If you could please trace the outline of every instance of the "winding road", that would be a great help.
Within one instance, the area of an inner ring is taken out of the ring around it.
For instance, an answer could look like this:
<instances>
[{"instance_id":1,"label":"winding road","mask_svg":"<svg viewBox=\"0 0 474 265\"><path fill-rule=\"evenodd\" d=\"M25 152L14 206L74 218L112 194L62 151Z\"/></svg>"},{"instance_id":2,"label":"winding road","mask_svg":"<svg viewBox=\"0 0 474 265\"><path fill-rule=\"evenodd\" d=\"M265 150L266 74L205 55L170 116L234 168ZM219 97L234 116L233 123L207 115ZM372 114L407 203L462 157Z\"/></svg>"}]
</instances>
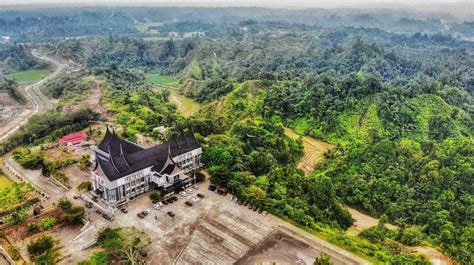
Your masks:
<instances>
[{"instance_id":1,"label":"winding road","mask_svg":"<svg viewBox=\"0 0 474 265\"><path fill-rule=\"evenodd\" d=\"M33 115L47 111L52 109L52 105L48 98L40 91L40 87L49 81L58 77L63 73L67 66L66 64L61 63L54 59L38 53L37 51L33 50L32 53L35 57L48 62L55 65L56 67L55 71L51 73L43 79L37 82L26 87L24 90L26 98L30 101L33 106L33 110L29 108L24 110L11 119L5 126L0 127L0 142L1 142L21 128Z\"/></svg>"}]
</instances>

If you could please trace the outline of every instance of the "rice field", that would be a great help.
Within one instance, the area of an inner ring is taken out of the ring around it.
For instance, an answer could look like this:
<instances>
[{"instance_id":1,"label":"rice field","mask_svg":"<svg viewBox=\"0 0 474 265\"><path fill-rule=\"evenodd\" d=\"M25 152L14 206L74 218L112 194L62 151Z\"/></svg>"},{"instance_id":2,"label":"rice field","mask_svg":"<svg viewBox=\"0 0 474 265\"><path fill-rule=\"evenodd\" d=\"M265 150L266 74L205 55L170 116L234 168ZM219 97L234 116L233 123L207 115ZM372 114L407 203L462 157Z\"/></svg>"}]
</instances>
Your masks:
<instances>
[{"instance_id":1,"label":"rice field","mask_svg":"<svg viewBox=\"0 0 474 265\"><path fill-rule=\"evenodd\" d=\"M154 83L168 86L178 88L179 86L179 81L175 78L171 76L167 76L154 74L151 74L147 76L147 78L148 80Z\"/></svg>"}]
</instances>

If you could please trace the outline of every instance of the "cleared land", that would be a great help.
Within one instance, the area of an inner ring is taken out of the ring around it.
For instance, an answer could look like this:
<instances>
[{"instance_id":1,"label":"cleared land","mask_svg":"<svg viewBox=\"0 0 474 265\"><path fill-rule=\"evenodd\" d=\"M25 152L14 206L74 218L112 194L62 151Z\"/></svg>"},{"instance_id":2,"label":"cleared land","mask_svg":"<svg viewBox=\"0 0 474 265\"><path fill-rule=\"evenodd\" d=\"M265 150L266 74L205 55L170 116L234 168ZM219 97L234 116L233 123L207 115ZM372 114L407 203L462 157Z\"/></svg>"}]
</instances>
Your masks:
<instances>
[{"instance_id":1,"label":"cleared land","mask_svg":"<svg viewBox=\"0 0 474 265\"><path fill-rule=\"evenodd\" d=\"M179 87L179 81L175 78L171 76L167 76L154 74L151 74L147 76L148 80L149 80L154 83L172 87L177 88Z\"/></svg>"},{"instance_id":2,"label":"cleared land","mask_svg":"<svg viewBox=\"0 0 474 265\"><path fill-rule=\"evenodd\" d=\"M172 104L176 105L178 111L182 116L186 118L191 116L198 112L200 108L200 104L194 101L193 100L182 95L177 93L176 91L170 90L170 94L169 99Z\"/></svg>"},{"instance_id":3,"label":"cleared land","mask_svg":"<svg viewBox=\"0 0 474 265\"><path fill-rule=\"evenodd\" d=\"M6 74L7 78L12 79L18 82L19 85L29 85L39 81L40 80L44 78L50 73L50 69L48 68L44 68L40 69L35 69L16 72L7 75Z\"/></svg>"},{"instance_id":4,"label":"cleared land","mask_svg":"<svg viewBox=\"0 0 474 265\"><path fill-rule=\"evenodd\" d=\"M334 146L317 139L307 136L303 136L302 138L304 149L304 155L300 161L297 166L298 168L303 170L307 174L312 172L316 164L324 158L324 153L333 148ZM297 134L292 130L288 128L285 128L285 133L289 138L297 139L302 136Z\"/></svg>"}]
</instances>

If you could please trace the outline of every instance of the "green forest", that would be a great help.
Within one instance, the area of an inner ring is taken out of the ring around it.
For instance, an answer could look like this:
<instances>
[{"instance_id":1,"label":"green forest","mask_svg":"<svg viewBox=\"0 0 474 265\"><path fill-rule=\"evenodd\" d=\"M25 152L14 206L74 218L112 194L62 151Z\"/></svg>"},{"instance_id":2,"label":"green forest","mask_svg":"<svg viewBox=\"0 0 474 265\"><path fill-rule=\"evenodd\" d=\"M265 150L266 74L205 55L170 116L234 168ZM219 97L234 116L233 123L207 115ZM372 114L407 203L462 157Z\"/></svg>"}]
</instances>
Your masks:
<instances>
[{"instance_id":1,"label":"green forest","mask_svg":"<svg viewBox=\"0 0 474 265\"><path fill-rule=\"evenodd\" d=\"M158 9L148 12L140 8L118 8L108 22L107 35L101 32L108 9L91 12L77 8L69 19L51 12L41 23L49 24L53 18L58 28L36 32L32 35L15 35L18 40L55 40L36 45L53 56L73 61L83 66L82 73L50 82L44 89L49 97L65 100L84 95L92 85L77 79L90 75L99 78L102 87L101 104L106 104L116 123L123 127L122 136L134 141L139 134L161 139L153 128L164 126L170 128L171 134L191 130L204 147L204 162L214 184L225 187L233 194L250 202L333 243L380 264L428 264L426 259L403 250L401 246L433 246L461 264L472 264L474 260L474 47L472 22L448 18L449 30L439 30L442 19L397 12L386 14L374 11L360 14L351 12L254 9ZM47 138L57 138L68 132L86 127L90 121L101 119L91 109L68 114L56 110L38 117L0 146L0 152L4 153L20 145L31 145ZM304 151L301 139L293 140L284 133L289 127L301 136L310 136L334 145L310 175L296 166ZM187 118L181 117L168 99L170 91L155 88L154 82L174 87L182 94L202 104L200 112ZM15 20L20 11L1 11L6 15L0 19L0 33L31 28L39 19L35 10L27 12L23 19ZM345 205L356 208L381 220L381 225L366 230L357 236L348 236L345 232L354 222ZM9 69L21 70L38 67L18 45L12 45L7 52L20 54L15 63L0 50L0 63ZM164 22L151 28L157 36L132 25L149 21ZM168 32L205 32L204 36L168 38ZM102 244L120 235L120 230L111 230L104 234ZM400 229L392 232L382 226L383 222L397 225ZM9 88L15 83L5 78L2 86ZM96 27L78 29L84 22ZM61 36L82 38L53 39Z\"/></svg>"}]
</instances>

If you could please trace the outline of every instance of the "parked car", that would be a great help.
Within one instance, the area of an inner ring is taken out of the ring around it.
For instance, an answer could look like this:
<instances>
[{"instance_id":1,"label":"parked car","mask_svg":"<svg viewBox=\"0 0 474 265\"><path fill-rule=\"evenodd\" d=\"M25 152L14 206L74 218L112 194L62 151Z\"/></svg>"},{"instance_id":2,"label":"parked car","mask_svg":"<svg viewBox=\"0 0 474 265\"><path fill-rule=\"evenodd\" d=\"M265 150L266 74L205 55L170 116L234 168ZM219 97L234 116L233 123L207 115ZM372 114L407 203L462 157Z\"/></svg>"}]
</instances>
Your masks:
<instances>
[{"instance_id":1,"label":"parked car","mask_svg":"<svg viewBox=\"0 0 474 265\"><path fill-rule=\"evenodd\" d=\"M143 212L141 212L137 214L138 217L142 219L145 217L145 213L144 215Z\"/></svg>"},{"instance_id":2,"label":"parked car","mask_svg":"<svg viewBox=\"0 0 474 265\"><path fill-rule=\"evenodd\" d=\"M178 201L178 198L176 196L172 196L171 199L174 201Z\"/></svg>"},{"instance_id":3,"label":"parked car","mask_svg":"<svg viewBox=\"0 0 474 265\"><path fill-rule=\"evenodd\" d=\"M246 201L242 204L245 206L246 206L250 203L247 201Z\"/></svg>"},{"instance_id":4,"label":"parked car","mask_svg":"<svg viewBox=\"0 0 474 265\"><path fill-rule=\"evenodd\" d=\"M158 204L160 207L164 207L165 205L164 206L163 202L159 202Z\"/></svg>"},{"instance_id":5,"label":"parked car","mask_svg":"<svg viewBox=\"0 0 474 265\"><path fill-rule=\"evenodd\" d=\"M184 190L188 193L192 193L194 191L192 189L188 188Z\"/></svg>"},{"instance_id":6,"label":"parked car","mask_svg":"<svg viewBox=\"0 0 474 265\"><path fill-rule=\"evenodd\" d=\"M161 207L157 204L154 204L153 207L154 209L159 210L160 208Z\"/></svg>"},{"instance_id":7,"label":"parked car","mask_svg":"<svg viewBox=\"0 0 474 265\"><path fill-rule=\"evenodd\" d=\"M167 200L163 200L162 202L165 206L166 205L168 204Z\"/></svg>"},{"instance_id":8,"label":"parked car","mask_svg":"<svg viewBox=\"0 0 474 265\"><path fill-rule=\"evenodd\" d=\"M263 211L262 208L259 208L258 211L259 214L262 214Z\"/></svg>"},{"instance_id":9,"label":"parked car","mask_svg":"<svg viewBox=\"0 0 474 265\"><path fill-rule=\"evenodd\" d=\"M188 195L187 194L185 191L180 191L179 194L184 197Z\"/></svg>"},{"instance_id":10,"label":"parked car","mask_svg":"<svg viewBox=\"0 0 474 265\"><path fill-rule=\"evenodd\" d=\"M98 209L95 211L95 212L100 215L102 214L102 211Z\"/></svg>"},{"instance_id":11,"label":"parked car","mask_svg":"<svg viewBox=\"0 0 474 265\"><path fill-rule=\"evenodd\" d=\"M217 191L218 194L221 195L226 196L227 194L227 190L222 188L219 188Z\"/></svg>"},{"instance_id":12,"label":"parked car","mask_svg":"<svg viewBox=\"0 0 474 265\"><path fill-rule=\"evenodd\" d=\"M171 217L175 217L175 214L173 212L169 211L166 213Z\"/></svg>"},{"instance_id":13,"label":"parked car","mask_svg":"<svg viewBox=\"0 0 474 265\"><path fill-rule=\"evenodd\" d=\"M195 190L198 190L199 186L196 184L192 186Z\"/></svg>"},{"instance_id":14,"label":"parked car","mask_svg":"<svg viewBox=\"0 0 474 265\"><path fill-rule=\"evenodd\" d=\"M248 206L248 209L252 209L252 205L250 203Z\"/></svg>"},{"instance_id":15,"label":"parked car","mask_svg":"<svg viewBox=\"0 0 474 265\"><path fill-rule=\"evenodd\" d=\"M216 190L216 186L211 184L212 185L209 185L208 189L212 191Z\"/></svg>"},{"instance_id":16,"label":"parked car","mask_svg":"<svg viewBox=\"0 0 474 265\"><path fill-rule=\"evenodd\" d=\"M263 211L262 215L265 216L267 215L267 211Z\"/></svg>"},{"instance_id":17,"label":"parked car","mask_svg":"<svg viewBox=\"0 0 474 265\"><path fill-rule=\"evenodd\" d=\"M253 211L257 211L258 207L257 206L253 206L252 210L253 208Z\"/></svg>"},{"instance_id":18,"label":"parked car","mask_svg":"<svg viewBox=\"0 0 474 265\"><path fill-rule=\"evenodd\" d=\"M87 208L92 208L92 203L88 202L86 202L85 205Z\"/></svg>"},{"instance_id":19,"label":"parked car","mask_svg":"<svg viewBox=\"0 0 474 265\"><path fill-rule=\"evenodd\" d=\"M75 200L79 199L79 196L74 195L73 198L73 199L77 199Z\"/></svg>"},{"instance_id":20,"label":"parked car","mask_svg":"<svg viewBox=\"0 0 474 265\"><path fill-rule=\"evenodd\" d=\"M196 197L194 197L190 200L195 203L200 201L200 198Z\"/></svg>"},{"instance_id":21,"label":"parked car","mask_svg":"<svg viewBox=\"0 0 474 265\"><path fill-rule=\"evenodd\" d=\"M123 208L121 209L122 213L126 214L128 212L126 208Z\"/></svg>"},{"instance_id":22,"label":"parked car","mask_svg":"<svg viewBox=\"0 0 474 265\"><path fill-rule=\"evenodd\" d=\"M190 207L194 204L193 203L189 201L186 201L185 204Z\"/></svg>"},{"instance_id":23,"label":"parked car","mask_svg":"<svg viewBox=\"0 0 474 265\"><path fill-rule=\"evenodd\" d=\"M244 203L243 200L239 199L238 204L241 205Z\"/></svg>"},{"instance_id":24,"label":"parked car","mask_svg":"<svg viewBox=\"0 0 474 265\"><path fill-rule=\"evenodd\" d=\"M167 202L171 204L172 203L175 201L171 198L169 198L168 197Z\"/></svg>"},{"instance_id":25,"label":"parked car","mask_svg":"<svg viewBox=\"0 0 474 265\"><path fill-rule=\"evenodd\" d=\"M204 194L200 193L199 194L198 192L197 197L201 198L201 199L205 197Z\"/></svg>"}]
</instances>

